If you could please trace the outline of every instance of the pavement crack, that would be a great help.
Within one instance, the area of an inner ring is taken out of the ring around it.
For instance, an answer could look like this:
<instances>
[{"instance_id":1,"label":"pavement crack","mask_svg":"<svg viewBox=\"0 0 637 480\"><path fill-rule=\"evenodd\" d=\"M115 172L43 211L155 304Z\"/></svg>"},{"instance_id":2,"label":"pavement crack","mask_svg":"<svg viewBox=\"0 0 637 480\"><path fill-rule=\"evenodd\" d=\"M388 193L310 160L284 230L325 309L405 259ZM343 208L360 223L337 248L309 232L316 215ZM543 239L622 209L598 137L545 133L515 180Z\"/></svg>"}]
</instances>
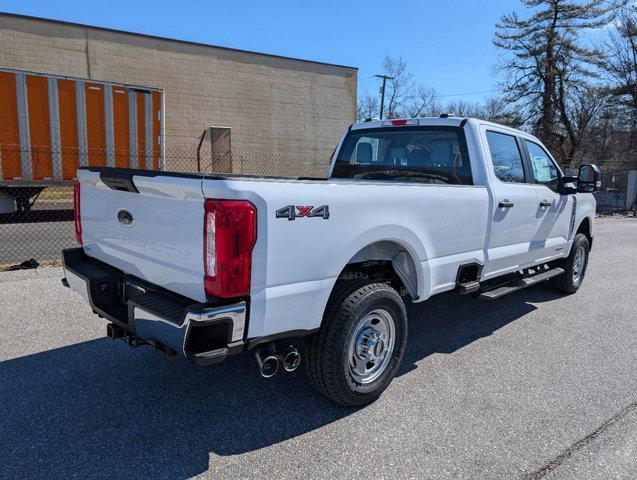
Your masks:
<instances>
[{"instance_id":1,"label":"pavement crack","mask_svg":"<svg viewBox=\"0 0 637 480\"><path fill-rule=\"evenodd\" d=\"M637 408L637 400L623 408L618 412L606 420L598 427L593 431L569 446L560 454L553 458L543 466L537 470L525 476L525 480L536 480L544 477L553 470L562 464L576 452L587 445L613 425Z\"/></svg>"}]
</instances>

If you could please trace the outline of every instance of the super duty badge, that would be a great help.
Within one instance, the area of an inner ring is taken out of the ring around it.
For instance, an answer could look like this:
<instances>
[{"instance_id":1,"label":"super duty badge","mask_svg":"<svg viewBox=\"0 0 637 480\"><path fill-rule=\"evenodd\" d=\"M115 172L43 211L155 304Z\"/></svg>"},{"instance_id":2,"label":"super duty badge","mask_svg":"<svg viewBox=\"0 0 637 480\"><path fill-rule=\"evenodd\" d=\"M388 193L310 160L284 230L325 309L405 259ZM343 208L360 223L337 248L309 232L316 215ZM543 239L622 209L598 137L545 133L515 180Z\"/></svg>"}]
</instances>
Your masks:
<instances>
[{"instance_id":1,"label":"super duty badge","mask_svg":"<svg viewBox=\"0 0 637 480\"><path fill-rule=\"evenodd\" d=\"M329 219L330 214L328 205L324 205L314 208L314 206L299 206L289 205L276 210L276 218L287 218L289 221L304 217L311 218L322 218L326 220Z\"/></svg>"}]
</instances>

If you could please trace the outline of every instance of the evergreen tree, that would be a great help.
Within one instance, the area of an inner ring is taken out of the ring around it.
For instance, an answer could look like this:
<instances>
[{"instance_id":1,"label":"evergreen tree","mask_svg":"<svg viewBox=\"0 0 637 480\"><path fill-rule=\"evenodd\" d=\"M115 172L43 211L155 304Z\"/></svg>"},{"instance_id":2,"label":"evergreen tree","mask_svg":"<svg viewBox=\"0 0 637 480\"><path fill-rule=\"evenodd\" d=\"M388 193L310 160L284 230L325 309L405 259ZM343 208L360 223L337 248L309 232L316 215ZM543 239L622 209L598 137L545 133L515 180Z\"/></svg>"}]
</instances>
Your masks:
<instances>
[{"instance_id":1,"label":"evergreen tree","mask_svg":"<svg viewBox=\"0 0 637 480\"><path fill-rule=\"evenodd\" d=\"M504 14L497 25L494 44L504 51L501 67L506 76L502 86L507 101L515 102L524 113L525 122L531 125L535 134L565 163L571 164L579 145L580 125L575 122L571 115L573 110L572 105L589 88L588 81L596 75L595 66L599 63L600 55L598 51L583 45L580 36L583 31L602 27L610 22L617 5L605 0L590 0L583 2L572 0L520 0L524 6L534 11L527 19L520 18L517 13Z\"/></svg>"}]
</instances>

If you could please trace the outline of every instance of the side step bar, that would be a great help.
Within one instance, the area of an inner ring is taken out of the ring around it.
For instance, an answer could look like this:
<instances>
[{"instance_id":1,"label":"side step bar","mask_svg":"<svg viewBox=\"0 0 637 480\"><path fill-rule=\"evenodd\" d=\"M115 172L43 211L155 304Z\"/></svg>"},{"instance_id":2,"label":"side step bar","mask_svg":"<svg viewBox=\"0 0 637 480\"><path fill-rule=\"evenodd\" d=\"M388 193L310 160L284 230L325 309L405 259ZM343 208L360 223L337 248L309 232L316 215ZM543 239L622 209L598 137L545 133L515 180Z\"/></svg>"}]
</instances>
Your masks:
<instances>
[{"instance_id":1,"label":"side step bar","mask_svg":"<svg viewBox=\"0 0 637 480\"><path fill-rule=\"evenodd\" d=\"M486 300L494 300L514 292L539 283L564 273L564 269L558 267L535 274L531 276L512 281L511 283L480 293L479 298Z\"/></svg>"},{"instance_id":2,"label":"side step bar","mask_svg":"<svg viewBox=\"0 0 637 480\"><path fill-rule=\"evenodd\" d=\"M467 295L471 293L477 292L480 288L480 284L478 281L472 280L474 281L470 281L458 284L458 290L461 295Z\"/></svg>"}]
</instances>

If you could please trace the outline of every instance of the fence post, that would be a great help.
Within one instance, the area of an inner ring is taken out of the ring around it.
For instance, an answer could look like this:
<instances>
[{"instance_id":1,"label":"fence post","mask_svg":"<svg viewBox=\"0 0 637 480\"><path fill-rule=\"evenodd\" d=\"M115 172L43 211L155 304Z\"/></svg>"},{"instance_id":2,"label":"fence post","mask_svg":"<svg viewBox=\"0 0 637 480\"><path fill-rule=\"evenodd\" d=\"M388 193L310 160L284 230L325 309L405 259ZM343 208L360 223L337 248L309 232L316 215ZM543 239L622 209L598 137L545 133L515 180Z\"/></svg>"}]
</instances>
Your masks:
<instances>
[{"instance_id":1,"label":"fence post","mask_svg":"<svg viewBox=\"0 0 637 480\"><path fill-rule=\"evenodd\" d=\"M630 170L628 173L627 185L626 190L626 211L632 210L635 206L636 199L637 195L637 170Z\"/></svg>"}]
</instances>

